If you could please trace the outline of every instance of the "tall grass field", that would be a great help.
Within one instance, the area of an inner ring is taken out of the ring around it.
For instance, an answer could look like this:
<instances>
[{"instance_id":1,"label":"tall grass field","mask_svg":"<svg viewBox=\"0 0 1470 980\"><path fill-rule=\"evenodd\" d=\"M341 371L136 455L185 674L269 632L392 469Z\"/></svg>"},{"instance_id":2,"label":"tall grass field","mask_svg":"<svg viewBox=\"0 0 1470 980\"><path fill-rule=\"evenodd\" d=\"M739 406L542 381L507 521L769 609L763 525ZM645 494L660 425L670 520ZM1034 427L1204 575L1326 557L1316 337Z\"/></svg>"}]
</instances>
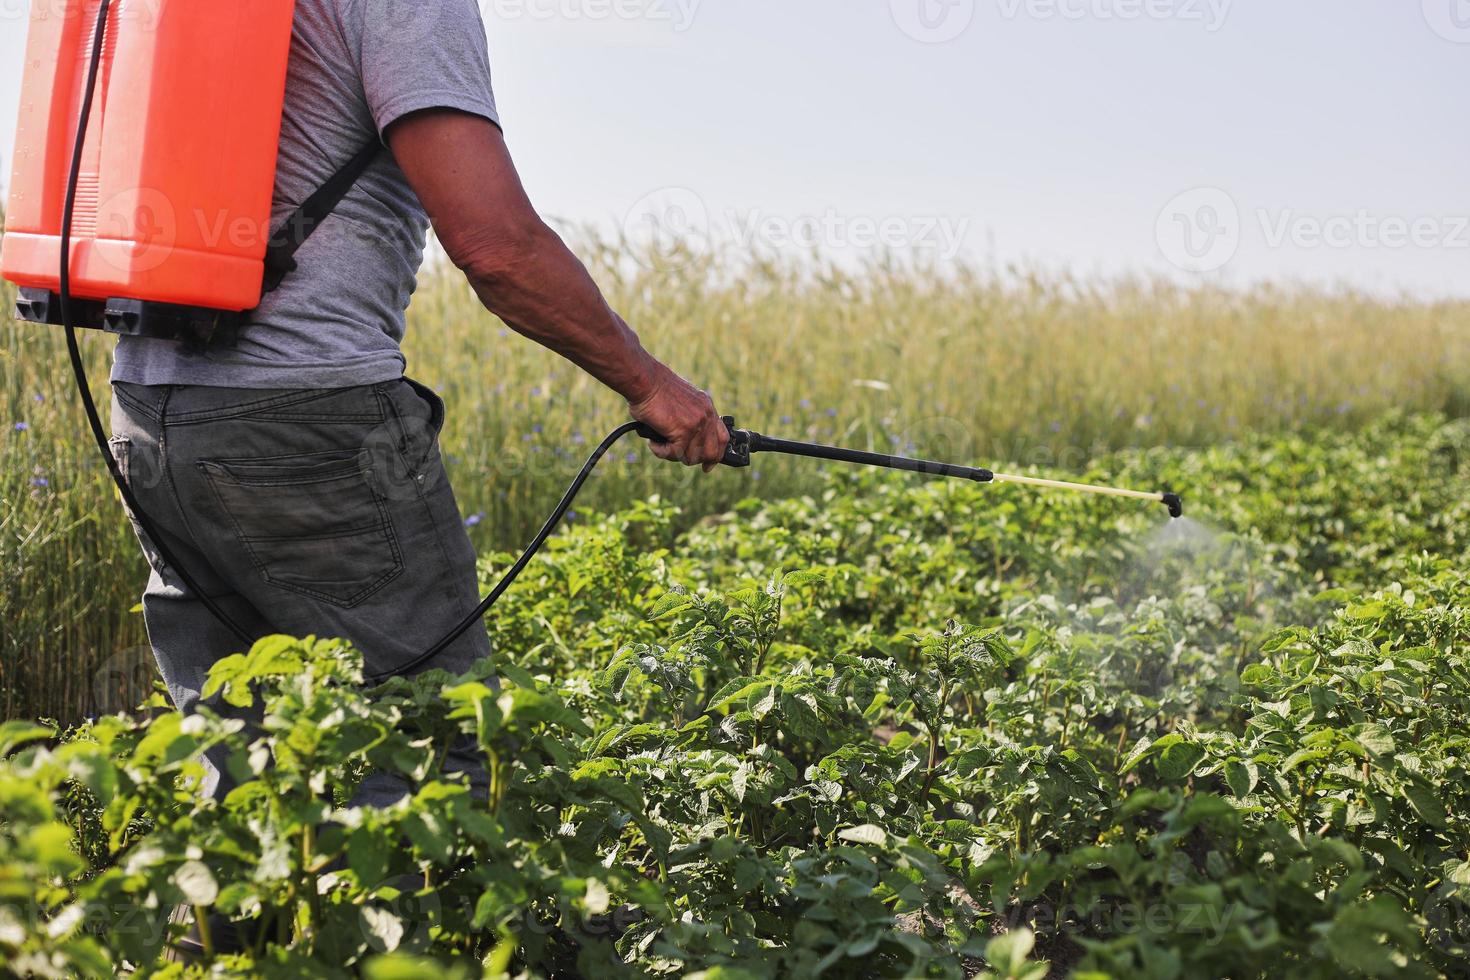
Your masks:
<instances>
[{"instance_id":1,"label":"tall grass field","mask_svg":"<svg viewBox=\"0 0 1470 980\"><path fill-rule=\"evenodd\" d=\"M882 260L853 270L829 264L678 251L628 258L625 244L588 237L580 250L610 298L658 356L711 391L721 409L760 432L992 465L1028 466L1064 478L1106 451L1127 447L1212 445L1258 431L1352 429L1392 409L1462 416L1470 410L1470 304L1381 299L1352 291L1263 286L1242 291L1133 279L1099 282L1015 270L939 269ZM6 287L0 331L0 701L5 718L46 717L72 722L111 707L118 678L146 663L145 636L135 605L147 573L91 440L71 383L61 331L9 319L13 296ZM626 417L620 399L485 313L455 269L428 267L411 308L406 352L410 374L439 390L450 408L442 446L466 519L481 550L511 549L530 536L596 441ZM822 474L814 462L761 459L749 470L700 475L661 462L628 441L599 470L578 504L602 512L657 494L691 523L753 495L774 500L812 489ZM91 333L83 340L99 402L104 404L111 338Z\"/></svg>"}]
</instances>

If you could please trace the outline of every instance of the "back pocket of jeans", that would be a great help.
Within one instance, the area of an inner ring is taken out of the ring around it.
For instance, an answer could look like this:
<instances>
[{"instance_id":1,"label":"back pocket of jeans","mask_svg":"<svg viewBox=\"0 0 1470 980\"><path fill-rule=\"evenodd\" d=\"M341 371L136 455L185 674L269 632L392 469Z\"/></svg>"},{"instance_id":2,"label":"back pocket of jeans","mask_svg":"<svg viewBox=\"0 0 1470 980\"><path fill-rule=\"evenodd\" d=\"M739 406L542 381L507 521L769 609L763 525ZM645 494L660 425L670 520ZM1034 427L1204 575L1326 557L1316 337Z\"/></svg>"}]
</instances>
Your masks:
<instances>
[{"instance_id":1,"label":"back pocket of jeans","mask_svg":"<svg viewBox=\"0 0 1470 980\"><path fill-rule=\"evenodd\" d=\"M371 456L366 450L345 450L263 458L198 460L198 466L260 575L271 585L342 607L357 605L403 571L404 564L387 509L375 484Z\"/></svg>"}]
</instances>

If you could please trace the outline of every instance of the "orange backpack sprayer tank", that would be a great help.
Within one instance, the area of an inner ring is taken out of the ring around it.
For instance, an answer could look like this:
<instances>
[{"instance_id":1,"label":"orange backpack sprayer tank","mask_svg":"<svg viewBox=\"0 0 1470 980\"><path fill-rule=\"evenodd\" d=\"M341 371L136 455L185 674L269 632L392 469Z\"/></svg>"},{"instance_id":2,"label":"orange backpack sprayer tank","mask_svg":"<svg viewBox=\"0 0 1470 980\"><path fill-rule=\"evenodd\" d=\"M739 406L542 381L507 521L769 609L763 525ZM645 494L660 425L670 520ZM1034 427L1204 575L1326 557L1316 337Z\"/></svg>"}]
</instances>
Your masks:
<instances>
[{"instance_id":1,"label":"orange backpack sprayer tank","mask_svg":"<svg viewBox=\"0 0 1470 980\"><path fill-rule=\"evenodd\" d=\"M121 475L91 395L75 328L88 327L187 343L225 343L246 312L295 267L294 253L382 150L376 136L267 235L294 0L33 0L12 188L0 270L21 288L16 312L21 319L61 325L87 420L120 494L166 564L201 602L247 646L252 638L199 586L157 533ZM1005 482L1162 502L1176 518L1183 512L1179 495L1047 480L980 468L776 438L740 428L725 417L730 439L722 463L747 468L754 453L779 453L988 483ZM593 451L533 540L479 604L442 638L395 672L406 674L427 664L489 610L544 544L610 446L629 433L661 441L659 432L629 421L613 429Z\"/></svg>"},{"instance_id":2,"label":"orange backpack sprayer tank","mask_svg":"<svg viewBox=\"0 0 1470 980\"><path fill-rule=\"evenodd\" d=\"M63 220L70 215L70 299L77 326L172 339L205 340L228 335L242 311L251 309L295 265L290 256L369 164L381 145L374 139L271 236L271 204L295 0L236 0L224 3L163 0L33 0L0 273L21 288L17 311L21 319L58 324ZM66 207L74 134L82 136L72 208ZM94 77L89 81L94 43L99 41ZM90 98L84 134L76 129Z\"/></svg>"},{"instance_id":3,"label":"orange backpack sprayer tank","mask_svg":"<svg viewBox=\"0 0 1470 980\"><path fill-rule=\"evenodd\" d=\"M287 0L32 0L11 188L0 252L0 274L18 286L17 318L62 326L88 424L121 496L166 563L211 612L247 644L251 638L198 584L154 529L120 472L92 397L76 333L78 327L195 344L229 343L246 312L295 268L294 253L348 191L382 149L376 135L272 232L269 225L295 2Z\"/></svg>"},{"instance_id":4,"label":"orange backpack sprayer tank","mask_svg":"<svg viewBox=\"0 0 1470 980\"><path fill-rule=\"evenodd\" d=\"M294 0L201 3L196 0L115 0L110 6L71 216L71 288L86 326L105 325L117 332L138 333L148 312L182 313L177 307L237 312L256 306L261 292ZM68 166L101 0L33 0L0 272L23 289L22 316L43 321L54 319Z\"/></svg>"}]
</instances>

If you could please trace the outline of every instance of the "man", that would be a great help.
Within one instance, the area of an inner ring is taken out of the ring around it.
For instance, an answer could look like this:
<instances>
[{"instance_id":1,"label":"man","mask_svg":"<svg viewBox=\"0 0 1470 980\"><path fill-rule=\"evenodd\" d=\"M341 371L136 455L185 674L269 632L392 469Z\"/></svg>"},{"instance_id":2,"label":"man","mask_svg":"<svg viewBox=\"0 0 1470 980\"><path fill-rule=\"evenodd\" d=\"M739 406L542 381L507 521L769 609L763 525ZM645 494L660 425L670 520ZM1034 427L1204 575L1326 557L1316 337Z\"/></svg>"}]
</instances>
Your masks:
<instances>
[{"instance_id":1,"label":"man","mask_svg":"<svg viewBox=\"0 0 1470 980\"><path fill-rule=\"evenodd\" d=\"M134 492L186 572L250 633L343 636L363 650L369 675L390 674L440 637L478 603L474 555L435 445L444 407L432 391L405 378L399 343L429 224L485 305L521 333L570 360L627 399L630 414L667 437L652 450L663 458L712 469L729 438L708 395L656 360L605 301L583 267L531 208L503 140L491 86L485 28L474 0L429 0L411 5L412 25L392 21L406 6L367 0L297 0L272 213L279 222L376 135L387 147L295 256L299 266L253 310L235 345L194 351L171 341L121 337L114 362L113 449ZM150 640L171 696L183 712L197 705L210 666L242 646L139 535L153 570L142 602ZM486 631L478 625L425 667L461 672L489 652ZM404 786L369 777L357 801L377 805L401 796Z\"/></svg>"}]
</instances>

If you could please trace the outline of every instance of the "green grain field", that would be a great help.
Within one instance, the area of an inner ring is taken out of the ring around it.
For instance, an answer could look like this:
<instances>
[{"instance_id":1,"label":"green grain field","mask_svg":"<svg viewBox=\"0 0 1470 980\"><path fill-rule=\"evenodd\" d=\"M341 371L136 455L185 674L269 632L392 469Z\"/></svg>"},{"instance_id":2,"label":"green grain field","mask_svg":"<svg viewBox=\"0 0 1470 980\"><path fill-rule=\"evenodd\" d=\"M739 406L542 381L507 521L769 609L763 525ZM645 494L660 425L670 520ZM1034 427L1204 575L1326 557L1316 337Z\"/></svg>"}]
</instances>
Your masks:
<instances>
[{"instance_id":1,"label":"green grain field","mask_svg":"<svg viewBox=\"0 0 1470 980\"><path fill-rule=\"evenodd\" d=\"M1470 303L1433 303L1279 285L1238 291L1145 280L1090 281L1015 269L929 268L886 259L861 268L684 250L629 257L627 244L586 235L579 249L608 295L655 353L711 391L722 410L760 431L988 464L1032 465L1064 477L1105 451L1131 446L1207 446L1254 432L1351 429L1391 409L1455 415L1470 412ZM6 718L43 716L71 722L97 711L108 671L135 660L145 637L135 606L146 572L84 427L58 331L4 318L0 332L0 705ZM464 513L481 548L512 548L540 521L593 443L624 417L620 400L560 360L513 334L481 308L453 268L429 267L412 305L406 350L410 374L438 388L450 406L442 444ZM746 496L782 498L815 486L821 474L810 463L761 460L749 471L700 476L660 462L629 442L600 471L578 503L601 512L656 494L680 507L685 522L721 511ZM95 390L104 403L110 338L85 337Z\"/></svg>"}]
</instances>

